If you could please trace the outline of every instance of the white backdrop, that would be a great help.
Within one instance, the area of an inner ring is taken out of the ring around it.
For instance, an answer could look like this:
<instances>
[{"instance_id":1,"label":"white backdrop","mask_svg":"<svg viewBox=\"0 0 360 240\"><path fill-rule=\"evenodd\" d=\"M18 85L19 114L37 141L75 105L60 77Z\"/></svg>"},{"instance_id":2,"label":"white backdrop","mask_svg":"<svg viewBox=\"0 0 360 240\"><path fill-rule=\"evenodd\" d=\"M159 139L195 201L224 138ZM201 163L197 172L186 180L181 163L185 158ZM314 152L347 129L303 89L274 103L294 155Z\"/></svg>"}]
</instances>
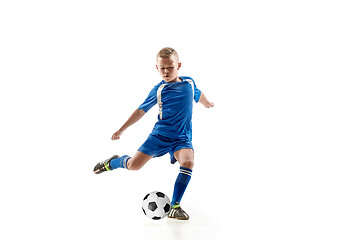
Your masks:
<instances>
[{"instance_id":1,"label":"white backdrop","mask_svg":"<svg viewBox=\"0 0 360 240\"><path fill-rule=\"evenodd\" d=\"M1 157L1 234L12 239L146 239L359 239L360 209L359 181L360 104L359 71L360 61L359 8L354 1L158 1L42 1L0 1ZM192 76L199 87L216 106L212 109L205 109L199 104L195 105L193 117L193 142L195 149L195 166L193 176L182 202L191 219L187 222L163 220L157 222L146 219L141 210L141 201L147 192L161 190L171 197L173 184L178 172L178 165L170 165L168 155L152 160L138 172L119 170L99 175L92 174L94 164L114 154L134 154L150 132L156 120L157 107L153 108L141 121L127 131L119 141L111 141L110 137L143 101L152 87L161 80L155 68L155 55L164 45L177 49L183 66L179 74Z\"/></svg>"}]
</instances>

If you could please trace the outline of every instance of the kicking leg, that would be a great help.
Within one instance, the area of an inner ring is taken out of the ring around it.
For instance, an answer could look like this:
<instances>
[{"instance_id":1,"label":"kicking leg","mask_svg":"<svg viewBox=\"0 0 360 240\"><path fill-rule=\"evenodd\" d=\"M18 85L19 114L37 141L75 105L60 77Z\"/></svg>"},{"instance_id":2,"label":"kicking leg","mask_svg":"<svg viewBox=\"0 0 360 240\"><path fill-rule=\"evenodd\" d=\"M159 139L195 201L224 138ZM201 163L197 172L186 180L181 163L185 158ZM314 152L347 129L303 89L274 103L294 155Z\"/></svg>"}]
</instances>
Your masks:
<instances>
[{"instance_id":1,"label":"kicking leg","mask_svg":"<svg viewBox=\"0 0 360 240\"><path fill-rule=\"evenodd\" d=\"M125 168L129 170L138 170L142 168L153 156L148 155L143 153L139 151L137 151L135 155L132 157L127 156L129 155L125 155L119 158L112 159L110 163L111 170L118 168Z\"/></svg>"},{"instance_id":2,"label":"kicking leg","mask_svg":"<svg viewBox=\"0 0 360 240\"><path fill-rule=\"evenodd\" d=\"M141 152L137 151L135 155L132 157L126 155L119 157L116 155L104 161L97 164L94 169L94 173L99 174L106 171L110 171L119 168L125 168L131 170L138 170L142 168L146 163L148 161L152 158L152 156L145 154Z\"/></svg>"},{"instance_id":3,"label":"kicking leg","mask_svg":"<svg viewBox=\"0 0 360 240\"><path fill-rule=\"evenodd\" d=\"M139 151L137 151L135 155L128 160L127 165L127 169L132 170L138 170L142 168L153 156L148 155Z\"/></svg>"}]
</instances>

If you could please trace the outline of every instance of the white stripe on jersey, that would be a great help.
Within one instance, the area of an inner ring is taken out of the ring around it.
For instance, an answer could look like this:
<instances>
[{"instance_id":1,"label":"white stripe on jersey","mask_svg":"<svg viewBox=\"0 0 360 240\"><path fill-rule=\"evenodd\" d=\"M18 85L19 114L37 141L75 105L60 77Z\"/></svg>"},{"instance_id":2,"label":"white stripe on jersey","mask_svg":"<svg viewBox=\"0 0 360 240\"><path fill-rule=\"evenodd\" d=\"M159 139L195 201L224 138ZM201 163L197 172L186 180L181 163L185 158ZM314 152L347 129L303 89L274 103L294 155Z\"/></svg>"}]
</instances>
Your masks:
<instances>
[{"instance_id":1,"label":"white stripe on jersey","mask_svg":"<svg viewBox=\"0 0 360 240\"><path fill-rule=\"evenodd\" d=\"M166 84L162 84L161 87L160 85L157 91L157 103L159 106L159 115L161 121L162 119L162 108L163 110L161 99L161 93Z\"/></svg>"},{"instance_id":2,"label":"white stripe on jersey","mask_svg":"<svg viewBox=\"0 0 360 240\"><path fill-rule=\"evenodd\" d=\"M162 101L161 95L162 91L166 84L161 84L163 85L160 85L157 91L157 103L159 106L159 116L161 121L162 119L162 113L163 107L162 108L162 103L161 99ZM192 93L193 93L192 95L194 99L195 90L194 92L194 84L192 80L190 79L186 79L184 80L188 82L188 84L189 82L192 88Z\"/></svg>"}]
</instances>

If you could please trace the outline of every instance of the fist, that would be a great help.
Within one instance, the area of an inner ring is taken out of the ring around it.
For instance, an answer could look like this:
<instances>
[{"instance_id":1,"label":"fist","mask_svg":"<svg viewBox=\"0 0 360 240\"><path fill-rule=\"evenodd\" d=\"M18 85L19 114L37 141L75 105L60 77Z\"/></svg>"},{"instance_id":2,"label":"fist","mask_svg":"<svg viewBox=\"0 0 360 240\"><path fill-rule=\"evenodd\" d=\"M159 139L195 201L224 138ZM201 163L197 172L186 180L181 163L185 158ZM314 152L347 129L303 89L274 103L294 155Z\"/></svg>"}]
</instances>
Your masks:
<instances>
[{"instance_id":1,"label":"fist","mask_svg":"<svg viewBox=\"0 0 360 240\"><path fill-rule=\"evenodd\" d=\"M122 132L123 131L119 130L113 134L111 139L113 140L117 140L121 138L120 137L122 133Z\"/></svg>"}]
</instances>

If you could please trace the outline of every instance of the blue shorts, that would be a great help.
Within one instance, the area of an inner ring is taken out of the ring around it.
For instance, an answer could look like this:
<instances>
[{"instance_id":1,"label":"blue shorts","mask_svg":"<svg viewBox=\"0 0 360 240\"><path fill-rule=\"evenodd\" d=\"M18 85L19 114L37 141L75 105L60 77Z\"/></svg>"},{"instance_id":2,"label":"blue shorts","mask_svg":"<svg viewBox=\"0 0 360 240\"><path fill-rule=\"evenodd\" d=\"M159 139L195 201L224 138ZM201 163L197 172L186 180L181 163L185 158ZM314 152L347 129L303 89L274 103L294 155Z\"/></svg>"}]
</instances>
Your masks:
<instances>
[{"instance_id":1,"label":"blue shorts","mask_svg":"<svg viewBox=\"0 0 360 240\"><path fill-rule=\"evenodd\" d=\"M184 137L176 138L172 139L158 134L154 134L152 133L142 145L138 150L139 151L145 154L155 157L159 157L164 155L167 153L171 154L170 155L172 165L173 164L177 161L174 156L174 152L179 151L177 150L188 148L193 149L192 143L191 142L188 138Z\"/></svg>"}]
</instances>

